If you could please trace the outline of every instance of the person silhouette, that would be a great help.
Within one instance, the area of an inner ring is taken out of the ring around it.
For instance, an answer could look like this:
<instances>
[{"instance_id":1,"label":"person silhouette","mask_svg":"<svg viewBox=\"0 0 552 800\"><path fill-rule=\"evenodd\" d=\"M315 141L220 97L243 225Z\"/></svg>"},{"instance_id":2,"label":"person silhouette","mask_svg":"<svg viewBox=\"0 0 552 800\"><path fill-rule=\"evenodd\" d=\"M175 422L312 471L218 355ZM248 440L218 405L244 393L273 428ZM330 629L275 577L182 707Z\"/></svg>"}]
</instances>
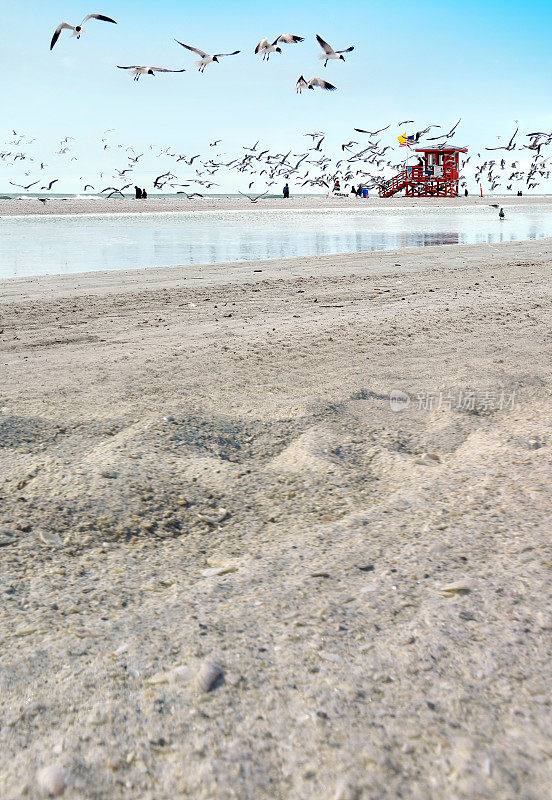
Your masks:
<instances>
[{"instance_id":1,"label":"person silhouette","mask_svg":"<svg viewBox=\"0 0 552 800\"><path fill-rule=\"evenodd\" d=\"M283 196L285 199L289 198L290 193L289 191L289 187L288 183L286 183L283 189Z\"/></svg>"},{"instance_id":2,"label":"person silhouette","mask_svg":"<svg viewBox=\"0 0 552 800\"><path fill-rule=\"evenodd\" d=\"M142 192L141 188L136 185L135 186L135 199L142 199Z\"/></svg>"}]
</instances>

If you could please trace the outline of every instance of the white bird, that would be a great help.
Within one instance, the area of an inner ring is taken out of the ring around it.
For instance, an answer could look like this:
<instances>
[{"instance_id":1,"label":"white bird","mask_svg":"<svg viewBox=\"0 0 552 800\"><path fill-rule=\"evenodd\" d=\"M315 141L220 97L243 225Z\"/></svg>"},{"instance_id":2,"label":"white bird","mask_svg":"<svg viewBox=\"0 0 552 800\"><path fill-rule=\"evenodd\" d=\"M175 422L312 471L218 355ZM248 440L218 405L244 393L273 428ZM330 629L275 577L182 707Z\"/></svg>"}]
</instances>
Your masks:
<instances>
[{"instance_id":1,"label":"white bird","mask_svg":"<svg viewBox=\"0 0 552 800\"><path fill-rule=\"evenodd\" d=\"M138 81L141 75L155 75L156 72L175 73L181 73L187 70L183 69L176 70L156 67L134 65L126 66L121 66L117 65L118 68L123 69L131 70L134 76L133 80Z\"/></svg>"},{"instance_id":2,"label":"white bird","mask_svg":"<svg viewBox=\"0 0 552 800\"><path fill-rule=\"evenodd\" d=\"M320 78L314 78L307 82L305 78L301 75L298 80L295 88L298 93L302 93L302 89L312 89L312 91L316 87L329 91L334 91L337 87L326 81Z\"/></svg>"},{"instance_id":3,"label":"white bird","mask_svg":"<svg viewBox=\"0 0 552 800\"><path fill-rule=\"evenodd\" d=\"M263 54L263 60L269 60L269 57L272 52L276 52L281 53L282 51L278 44L281 43L296 43L304 41L304 37L302 37L287 33L279 36L271 45L267 38L263 38L255 48L255 54Z\"/></svg>"},{"instance_id":4,"label":"white bird","mask_svg":"<svg viewBox=\"0 0 552 800\"><path fill-rule=\"evenodd\" d=\"M341 60L345 60L342 53L350 52L354 50L354 47L352 46L344 50L338 51L334 51L334 49L318 35L316 35L316 39L324 51L324 54L319 54L318 58L324 61L324 65L326 68L328 60L336 59Z\"/></svg>"},{"instance_id":5,"label":"white bird","mask_svg":"<svg viewBox=\"0 0 552 800\"><path fill-rule=\"evenodd\" d=\"M218 63L220 57L232 56L237 54L241 51L235 51L231 53L223 53L212 55L210 55L199 49L185 44L177 40L174 40L183 47L199 55L201 60L194 63L202 73L208 65L214 62Z\"/></svg>"},{"instance_id":6,"label":"white bird","mask_svg":"<svg viewBox=\"0 0 552 800\"><path fill-rule=\"evenodd\" d=\"M116 24L116 21L111 18L100 14L93 13L87 15L79 25L75 26L70 25L69 23L63 22L58 26L54 33L51 41L50 50L52 50L58 39L62 30L65 29L73 30L72 37L80 38L83 32L83 28L86 22L91 19L95 19Z\"/></svg>"}]
</instances>

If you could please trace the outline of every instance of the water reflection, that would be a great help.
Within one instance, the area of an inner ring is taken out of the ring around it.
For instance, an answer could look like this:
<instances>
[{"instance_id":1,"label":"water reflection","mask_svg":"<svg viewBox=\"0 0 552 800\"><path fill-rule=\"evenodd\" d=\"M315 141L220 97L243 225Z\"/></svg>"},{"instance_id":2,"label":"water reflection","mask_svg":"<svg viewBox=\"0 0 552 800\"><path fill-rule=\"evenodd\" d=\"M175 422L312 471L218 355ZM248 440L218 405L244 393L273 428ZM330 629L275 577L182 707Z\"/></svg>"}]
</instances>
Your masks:
<instances>
[{"instance_id":1,"label":"water reflection","mask_svg":"<svg viewBox=\"0 0 552 800\"><path fill-rule=\"evenodd\" d=\"M122 215L78 217L22 217L0 218L0 277L122 269L253 260L336 253L372 251L406 247L423 247L469 243L492 243L552 236L552 210L546 206L529 208L507 208L507 220L500 222L492 209L483 208L459 209L440 208L301 212L279 211L240 213L213 212L186 214Z\"/></svg>"}]
</instances>

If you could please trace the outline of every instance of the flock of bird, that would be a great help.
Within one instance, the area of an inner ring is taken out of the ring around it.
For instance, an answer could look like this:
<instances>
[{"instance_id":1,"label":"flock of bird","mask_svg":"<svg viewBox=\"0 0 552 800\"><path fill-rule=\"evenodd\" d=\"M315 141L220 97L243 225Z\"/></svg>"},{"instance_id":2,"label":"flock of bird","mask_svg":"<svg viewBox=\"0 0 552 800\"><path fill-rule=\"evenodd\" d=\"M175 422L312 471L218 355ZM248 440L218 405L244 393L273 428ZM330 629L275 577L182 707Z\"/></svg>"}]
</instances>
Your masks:
<instances>
[{"instance_id":1,"label":"flock of bird","mask_svg":"<svg viewBox=\"0 0 552 800\"><path fill-rule=\"evenodd\" d=\"M238 153L226 153L221 139L206 143L203 153L185 154L172 147L150 144L146 152L138 152L123 142L113 142L112 129L106 130L98 144L105 156L103 163L115 162L93 176L81 176L83 191L108 196L122 196L133 184L133 179L145 173L156 174L152 186L155 191L179 193L191 198L219 186L218 180L225 171L240 174L242 185L248 184L248 196L254 203L276 185L279 193L283 181L303 190L332 190L338 181L343 190L361 184L369 189L376 189L405 164L405 156L413 154L409 147L430 143L448 144L456 135L461 119L444 133L439 123L428 124L408 135L408 147L399 149L391 124L372 130L362 127L353 128L355 138L342 142L335 156L323 131L303 134L311 142L309 147L274 152L257 142L251 146L242 146ZM535 131L525 134L526 143L520 142L519 127L516 120L517 127L506 143L484 149L503 155L483 158L480 153L468 155L461 163L460 183L463 189L469 179L483 185L485 190L535 189L551 175L547 150L552 143L552 132ZM12 136L0 150L0 167L11 168L20 180L10 180L9 184L26 192L50 192L59 183L60 177L48 175L49 165L32 151L33 139L14 130ZM253 50L264 62L283 53L285 47L298 45L306 40L303 36L285 33L272 40L263 37ZM115 20L102 14L90 13L76 26L63 21L55 30L49 47L52 51L64 30L70 31L73 38L80 39L88 23L95 21L117 24ZM199 56L196 66L201 73L210 65L224 58L238 55L239 51L212 54L175 39L178 45ZM316 38L321 50L319 58L325 68L331 60L345 60L345 54L354 50L353 46L337 50L317 34ZM53 153L59 160L76 161L74 170L78 169L79 159L74 140L67 135ZM296 91L319 89L333 92L337 87L320 77L306 78L301 74L296 84ZM154 75L158 72L182 72L186 70L140 65L118 65L120 69L129 70L136 81L143 75ZM399 132L413 124L415 120L405 119L396 123ZM152 159L157 159L162 168L157 175L152 168ZM382 138L386 131L391 140Z\"/></svg>"},{"instance_id":2,"label":"flock of bird","mask_svg":"<svg viewBox=\"0 0 552 800\"><path fill-rule=\"evenodd\" d=\"M267 38L263 38L254 49L254 53L262 56L263 61L268 61L272 53L282 53L282 44L297 44L304 41L304 37L288 33L280 34L272 43ZM53 34L50 46L50 51L55 46L63 30L71 30L73 38L80 39L84 31L85 24L92 19L114 24L117 24L116 20L98 13L89 13L78 26L65 22L60 23ZM210 54L196 47L174 40L182 47L196 54L199 58L195 65L200 73L204 72L207 66L213 63L220 63L221 58L238 55L241 51L237 50L227 53ZM185 68L179 69L142 65L117 65L118 69L129 70L135 82L143 75L155 76L156 73L179 73L186 72ZM323 52L319 54L319 59L323 61L325 68L330 60L345 60L343 54L354 50L353 46L340 50L334 50L331 45L318 35L315 36ZM296 92L301 93L303 89L312 89L319 88L329 91L334 91L337 87L322 78L316 77L306 80L302 74L296 82Z\"/></svg>"},{"instance_id":3,"label":"flock of bird","mask_svg":"<svg viewBox=\"0 0 552 800\"><path fill-rule=\"evenodd\" d=\"M322 130L303 134L311 145L295 150L273 152L258 141L236 153L225 153L221 138L205 144L204 153L185 154L172 147L150 144L143 153L124 143L115 141L112 128L105 131L98 143L106 162L111 161L113 166L93 176L81 176L82 191L107 196L122 196L144 172L155 175L151 187L154 191L176 193L192 198L219 187L218 180L226 173L236 173L251 194L246 195L254 202L276 185L279 194L282 183L287 182L302 190L331 191L337 181L343 190L359 184L375 190L395 171L403 168L405 157L413 157L412 151L385 143L381 136L386 132L395 137L390 125L372 130L362 127L353 128L356 137L342 142L335 152L327 148L327 138ZM467 155L461 162L460 184L463 189L470 179L490 190L534 189L551 176L550 156L545 153L552 143L552 132L533 132L526 134L526 144L517 140L519 128L506 144L484 148L488 151L503 151L503 156L483 159L481 153ZM31 145L36 141L25 134L14 132L0 151L0 167L23 172L24 180L8 180L10 185L26 192L51 192L60 179L48 174L49 164L35 154ZM74 169L78 168L78 142L66 135L52 155L60 162L75 161ZM460 123L459 119L452 129L426 140L445 145L453 139ZM441 125L431 124L410 135L412 140L418 146L424 135ZM403 120L396 125L399 130L411 121ZM151 169L157 162L162 167L157 172Z\"/></svg>"}]
</instances>

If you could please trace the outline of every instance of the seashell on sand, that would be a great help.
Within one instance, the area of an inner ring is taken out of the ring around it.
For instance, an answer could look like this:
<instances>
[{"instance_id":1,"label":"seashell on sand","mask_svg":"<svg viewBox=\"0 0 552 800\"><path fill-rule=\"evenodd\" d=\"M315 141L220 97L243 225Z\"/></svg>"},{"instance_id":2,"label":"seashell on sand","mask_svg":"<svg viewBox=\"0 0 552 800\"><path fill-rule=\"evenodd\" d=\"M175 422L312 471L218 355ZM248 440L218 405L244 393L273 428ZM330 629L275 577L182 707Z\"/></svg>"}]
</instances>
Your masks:
<instances>
[{"instance_id":1,"label":"seashell on sand","mask_svg":"<svg viewBox=\"0 0 552 800\"><path fill-rule=\"evenodd\" d=\"M438 592L445 597L452 597L456 595L464 595L469 594L472 590L472 586L470 582L466 580L460 580L443 586L442 586L437 589Z\"/></svg>"},{"instance_id":2,"label":"seashell on sand","mask_svg":"<svg viewBox=\"0 0 552 800\"><path fill-rule=\"evenodd\" d=\"M63 540L61 538L57 533L53 532L47 532L40 529L37 533L39 539L42 544L49 546L59 546L63 544Z\"/></svg>"},{"instance_id":3,"label":"seashell on sand","mask_svg":"<svg viewBox=\"0 0 552 800\"><path fill-rule=\"evenodd\" d=\"M434 453L423 453L421 456L415 459L415 464L426 465L433 465L441 461L440 457Z\"/></svg>"},{"instance_id":4,"label":"seashell on sand","mask_svg":"<svg viewBox=\"0 0 552 800\"><path fill-rule=\"evenodd\" d=\"M221 522L225 519L228 514L227 510L222 507L215 511L211 514L199 513L196 515L199 520L211 525L215 525Z\"/></svg>"},{"instance_id":5,"label":"seashell on sand","mask_svg":"<svg viewBox=\"0 0 552 800\"><path fill-rule=\"evenodd\" d=\"M212 567L202 570L202 577L209 577L222 576L228 574L233 573L237 571L237 567L234 565L226 565L228 566Z\"/></svg>"},{"instance_id":6,"label":"seashell on sand","mask_svg":"<svg viewBox=\"0 0 552 800\"><path fill-rule=\"evenodd\" d=\"M196 685L201 691L206 693L212 691L221 681L224 675L223 670L217 665L211 662L205 661L200 667L195 677L195 681Z\"/></svg>"},{"instance_id":7,"label":"seashell on sand","mask_svg":"<svg viewBox=\"0 0 552 800\"><path fill-rule=\"evenodd\" d=\"M45 767L38 771L37 776L37 784L42 795L46 797L57 797L63 795L67 785L65 775L63 771L60 767L52 765Z\"/></svg>"}]
</instances>

